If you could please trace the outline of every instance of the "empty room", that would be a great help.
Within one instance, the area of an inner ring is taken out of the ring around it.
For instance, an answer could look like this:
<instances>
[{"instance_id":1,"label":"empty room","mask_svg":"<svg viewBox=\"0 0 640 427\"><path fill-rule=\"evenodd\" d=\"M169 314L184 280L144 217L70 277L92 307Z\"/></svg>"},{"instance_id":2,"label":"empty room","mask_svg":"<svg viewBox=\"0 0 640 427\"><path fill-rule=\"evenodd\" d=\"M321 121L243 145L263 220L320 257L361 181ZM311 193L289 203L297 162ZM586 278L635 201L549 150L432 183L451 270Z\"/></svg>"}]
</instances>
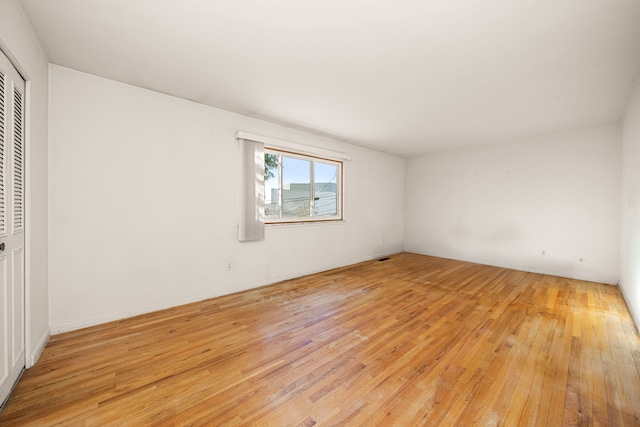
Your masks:
<instances>
[{"instance_id":1,"label":"empty room","mask_svg":"<svg viewBox=\"0 0 640 427\"><path fill-rule=\"evenodd\" d=\"M275 0L0 0L0 425L5 426L521 426L640 426L640 1L634 0L448 0L391 2Z\"/></svg>"}]
</instances>

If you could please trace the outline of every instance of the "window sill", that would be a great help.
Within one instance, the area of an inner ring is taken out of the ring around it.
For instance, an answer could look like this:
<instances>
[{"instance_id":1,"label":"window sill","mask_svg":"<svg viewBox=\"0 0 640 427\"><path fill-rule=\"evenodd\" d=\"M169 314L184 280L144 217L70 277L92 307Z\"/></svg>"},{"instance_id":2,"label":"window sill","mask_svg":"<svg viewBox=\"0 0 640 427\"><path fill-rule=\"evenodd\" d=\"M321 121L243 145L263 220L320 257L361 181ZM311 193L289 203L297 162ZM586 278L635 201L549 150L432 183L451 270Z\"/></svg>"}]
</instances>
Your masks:
<instances>
[{"instance_id":1,"label":"window sill","mask_svg":"<svg viewBox=\"0 0 640 427\"><path fill-rule=\"evenodd\" d=\"M286 222L265 223L265 228L277 228L300 227L318 226L337 225L343 225L345 222L344 218L340 220L312 221Z\"/></svg>"}]
</instances>

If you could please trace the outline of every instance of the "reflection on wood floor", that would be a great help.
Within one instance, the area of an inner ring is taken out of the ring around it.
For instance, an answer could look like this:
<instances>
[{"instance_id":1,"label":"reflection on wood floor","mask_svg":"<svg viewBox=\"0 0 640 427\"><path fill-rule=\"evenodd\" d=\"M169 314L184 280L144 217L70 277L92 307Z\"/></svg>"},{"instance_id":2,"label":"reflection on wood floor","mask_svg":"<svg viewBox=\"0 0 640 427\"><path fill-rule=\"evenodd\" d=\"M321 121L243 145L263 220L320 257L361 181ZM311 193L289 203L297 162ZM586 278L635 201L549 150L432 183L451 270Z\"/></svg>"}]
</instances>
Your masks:
<instances>
[{"instance_id":1,"label":"reflection on wood floor","mask_svg":"<svg viewBox=\"0 0 640 427\"><path fill-rule=\"evenodd\" d=\"M26 372L0 416L0 425L295 425L386 425L414 426L523 425L552 426L568 425L640 425L640 340L617 287L405 253L381 262L375 260L298 279L55 336L51 340L36 366Z\"/></svg>"}]
</instances>

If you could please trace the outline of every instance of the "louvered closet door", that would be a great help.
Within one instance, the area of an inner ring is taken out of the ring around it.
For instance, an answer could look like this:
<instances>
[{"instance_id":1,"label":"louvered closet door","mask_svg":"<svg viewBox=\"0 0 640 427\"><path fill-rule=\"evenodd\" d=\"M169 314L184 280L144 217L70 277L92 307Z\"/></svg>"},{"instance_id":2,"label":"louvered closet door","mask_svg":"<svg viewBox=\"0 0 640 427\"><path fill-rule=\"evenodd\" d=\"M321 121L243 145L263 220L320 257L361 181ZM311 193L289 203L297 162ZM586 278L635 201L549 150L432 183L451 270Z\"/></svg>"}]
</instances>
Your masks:
<instances>
[{"instance_id":1,"label":"louvered closet door","mask_svg":"<svg viewBox=\"0 0 640 427\"><path fill-rule=\"evenodd\" d=\"M25 111L24 82L7 58L0 51L0 311L0 405L5 401L25 366L25 333L24 254L24 147Z\"/></svg>"}]
</instances>

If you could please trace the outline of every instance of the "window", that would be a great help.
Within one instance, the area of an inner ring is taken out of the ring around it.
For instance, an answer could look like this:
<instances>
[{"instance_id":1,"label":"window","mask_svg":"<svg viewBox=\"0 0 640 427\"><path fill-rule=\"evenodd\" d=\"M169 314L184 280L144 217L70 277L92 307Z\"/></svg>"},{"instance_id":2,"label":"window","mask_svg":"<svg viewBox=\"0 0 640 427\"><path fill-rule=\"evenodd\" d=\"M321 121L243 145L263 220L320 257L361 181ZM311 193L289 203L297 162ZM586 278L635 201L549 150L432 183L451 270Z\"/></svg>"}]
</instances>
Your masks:
<instances>
[{"instance_id":1,"label":"window","mask_svg":"<svg viewBox=\"0 0 640 427\"><path fill-rule=\"evenodd\" d=\"M342 162L273 149L265 148L264 163L265 203L265 223L279 223L342 220Z\"/></svg>"},{"instance_id":2,"label":"window","mask_svg":"<svg viewBox=\"0 0 640 427\"><path fill-rule=\"evenodd\" d=\"M240 198L239 202L238 241L245 242L264 239L265 224L338 221L343 219L343 161L349 161L352 157L346 153L290 142L237 130L236 137L239 143Z\"/></svg>"}]
</instances>

